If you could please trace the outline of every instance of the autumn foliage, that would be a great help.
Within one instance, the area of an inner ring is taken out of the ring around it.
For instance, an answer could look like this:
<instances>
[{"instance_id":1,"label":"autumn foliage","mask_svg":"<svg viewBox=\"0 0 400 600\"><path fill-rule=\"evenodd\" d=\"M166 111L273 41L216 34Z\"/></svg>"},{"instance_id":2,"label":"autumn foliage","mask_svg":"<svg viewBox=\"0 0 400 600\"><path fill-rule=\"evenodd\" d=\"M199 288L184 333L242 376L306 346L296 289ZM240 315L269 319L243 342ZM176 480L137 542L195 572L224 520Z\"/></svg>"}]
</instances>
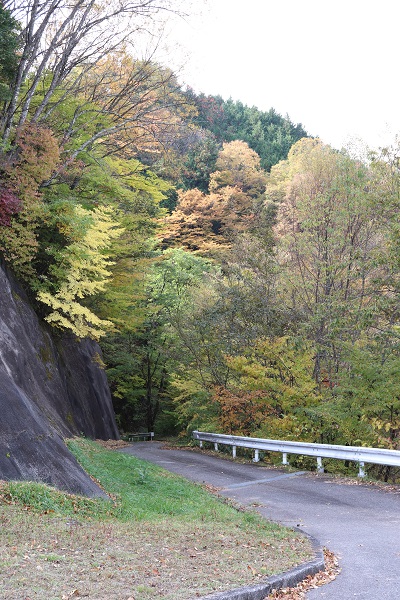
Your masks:
<instances>
[{"instance_id":1,"label":"autumn foliage","mask_svg":"<svg viewBox=\"0 0 400 600\"><path fill-rule=\"evenodd\" d=\"M253 435L271 416L276 414L276 410L271 405L268 399L268 394L262 390L258 390L246 392L242 390L231 391L223 387L218 387L214 389L213 400L218 406L220 416L219 423L224 432L236 435L242 435L246 436Z\"/></svg>"},{"instance_id":2,"label":"autumn foliage","mask_svg":"<svg viewBox=\"0 0 400 600\"><path fill-rule=\"evenodd\" d=\"M178 192L178 202L175 210L165 220L162 235L162 242L165 247L174 246L181 246L206 256L218 256L221 250L230 248L234 240L239 234L252 229L255 225L259 208L259 200L265 191L266 175L260 166L260 160L256 153L244 142L237 140L223 145L216 162L217 170L211 174L208 194L196 189Z\"/></svg>"},{"instance_id":3,"label":"autumn foliage","mask_svg":"<svg viewBox=\"0 0 400 600\"><path fill-rule=\"evenodd\" d=\"M13 192L6 188L0 188L0 226L7 227L11 227L11 216L15 214L19 211L21 207L21 203L19 199Z\"/></svg>"},{"instance_id":4,"label":"autumn foliage","mask_svg":"<svg viewBox=\"0 0 400 600\"><path fill-rule=\"evenodd\" d=\"M42 317L53 327L101 340L121 426L165 427L166 433L208 426L236 434L337 443L400 447L400 226L400 147L388 148L362 159L306 136L301 126L279 116L272 108L267 114L229 100L182 90L173 71L150 60L133 57L122 17L149 16L161 8L155 0L88 3L81 0L67 4L58 2L6 3L13 8L6 23L8 56L0 54L0 96L4 101L0 122L0 255L28 290ZM139 20L138 31L152 22ZM92 48L94 31L100 36ZM21 78L12 75L18 65Z\"/></svg>"}]
</instances>

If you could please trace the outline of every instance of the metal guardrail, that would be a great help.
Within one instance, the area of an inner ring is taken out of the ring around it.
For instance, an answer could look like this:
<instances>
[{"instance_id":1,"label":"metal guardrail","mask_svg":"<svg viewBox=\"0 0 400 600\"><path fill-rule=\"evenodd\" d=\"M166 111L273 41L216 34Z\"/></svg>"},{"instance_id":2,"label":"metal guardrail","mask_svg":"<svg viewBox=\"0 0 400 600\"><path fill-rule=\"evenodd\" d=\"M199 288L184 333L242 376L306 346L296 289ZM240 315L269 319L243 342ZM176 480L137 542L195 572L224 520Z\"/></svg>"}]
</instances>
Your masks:
<instances>
[{"instance_id":1,"label":"metal guardrail","mask_svg":"<svg viewBox=\"0 0 400 600\"><path fill-rule=\"evenodd\" d=\"M216 451L219 444L232 446L232 455L236 458L236 447L254 449L254 462L259 462L259 451L270 451L283 453L282 465L288 465L287 454L296 454L317 457L317 472L324 472L321 458L332 458L357 462L359 466L359 477L365 477L364 464L368 463L400 467L400 451L363 447L334 445L255 438L210 433L197 431L192 431L192 437L200 442L200 448L203 442L213 443Z\"/></svg>"}]
</instances>

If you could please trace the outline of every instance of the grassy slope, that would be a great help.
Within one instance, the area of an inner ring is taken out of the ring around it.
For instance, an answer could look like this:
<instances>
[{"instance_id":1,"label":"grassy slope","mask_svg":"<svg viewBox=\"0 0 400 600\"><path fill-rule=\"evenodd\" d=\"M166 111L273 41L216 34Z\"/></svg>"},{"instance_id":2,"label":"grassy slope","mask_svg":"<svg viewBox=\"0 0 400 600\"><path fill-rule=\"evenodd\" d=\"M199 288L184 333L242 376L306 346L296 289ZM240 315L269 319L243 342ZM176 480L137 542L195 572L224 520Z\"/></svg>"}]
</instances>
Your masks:
<instances>
[{"instance_id":1,"label":"grassy slope","mask_svg":"<svg viewBox=\"0 0 400 600\"><path fill-rule=\"evenodd\" d=\"M110 501L88 499L64 494L40 484L4 482L0 489L0 597L5 600L39 599L56 600L84 597L94 600L145 600L149 599L186 600L212 592L257 582L271 574L287 569L312 555L308 542L292 531L262 520L257 514L238 510L186 480L128 455L106 450L95 443L84 440L70 441L71 448L86 470L95 477L112 497Z\"/></svg>"}]
</instances>

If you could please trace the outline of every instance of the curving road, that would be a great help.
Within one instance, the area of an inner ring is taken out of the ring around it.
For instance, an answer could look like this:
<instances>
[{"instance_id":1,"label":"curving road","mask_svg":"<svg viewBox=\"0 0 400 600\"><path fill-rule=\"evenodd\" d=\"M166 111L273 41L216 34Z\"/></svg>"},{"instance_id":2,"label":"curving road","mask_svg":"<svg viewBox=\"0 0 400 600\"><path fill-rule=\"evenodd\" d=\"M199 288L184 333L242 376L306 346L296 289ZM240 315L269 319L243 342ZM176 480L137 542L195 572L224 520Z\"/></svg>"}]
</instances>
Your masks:
<instances>
[{"instance_id":1,"label":"curving road","mask_svg":"<svg viewBox=\"0 0 400 600\"><path fill-rule=\"evenodd\" d=\"M251 464L243 464L193 451L164 449L159 442L138 442L122 451L141 457L194 481L203 482L221 488L220 493L245 505L253 505L265 517L289 526L297 526L314 537L338 556L342 572L334 582L308 592L307 599L344 600L352 599L393 600L400 598L400 488L389 491L366 485L353 485L337 482L327 476L300 472L292 473Z\"/></svg>"}]
</instances>

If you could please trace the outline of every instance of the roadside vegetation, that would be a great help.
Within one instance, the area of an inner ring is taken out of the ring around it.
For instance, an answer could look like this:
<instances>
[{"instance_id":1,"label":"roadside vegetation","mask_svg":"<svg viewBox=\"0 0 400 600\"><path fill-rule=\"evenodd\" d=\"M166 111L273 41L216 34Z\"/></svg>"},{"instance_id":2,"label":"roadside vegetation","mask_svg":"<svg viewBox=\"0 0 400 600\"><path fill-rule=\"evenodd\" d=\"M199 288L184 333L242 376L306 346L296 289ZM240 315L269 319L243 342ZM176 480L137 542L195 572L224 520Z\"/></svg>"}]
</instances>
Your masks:
<instances>
[{"instance_id":1,"label":"roadside vegetation","mask_svg":"<svg viewBox=\"0 0 400 600\"><path fill-rule=\"evenodd\" d=\"M93 600L146 600L156 598L168 600L182 600L261 581L271 575L290 568L310 558L312 553L308 540L291 530L263 520L255 513L238 509L204 489L158 467L124 454L105 449L95 442L79 439L70 442L69 446L86 470L97 479L109 496L109 500L84 498L63 493L42 484L22 482L2 482L0 490L0 520L2 532L0 546L0 597L6 600L34 599L63 600L70 598L89 598Z\"/></svg>"}]
</instances>

